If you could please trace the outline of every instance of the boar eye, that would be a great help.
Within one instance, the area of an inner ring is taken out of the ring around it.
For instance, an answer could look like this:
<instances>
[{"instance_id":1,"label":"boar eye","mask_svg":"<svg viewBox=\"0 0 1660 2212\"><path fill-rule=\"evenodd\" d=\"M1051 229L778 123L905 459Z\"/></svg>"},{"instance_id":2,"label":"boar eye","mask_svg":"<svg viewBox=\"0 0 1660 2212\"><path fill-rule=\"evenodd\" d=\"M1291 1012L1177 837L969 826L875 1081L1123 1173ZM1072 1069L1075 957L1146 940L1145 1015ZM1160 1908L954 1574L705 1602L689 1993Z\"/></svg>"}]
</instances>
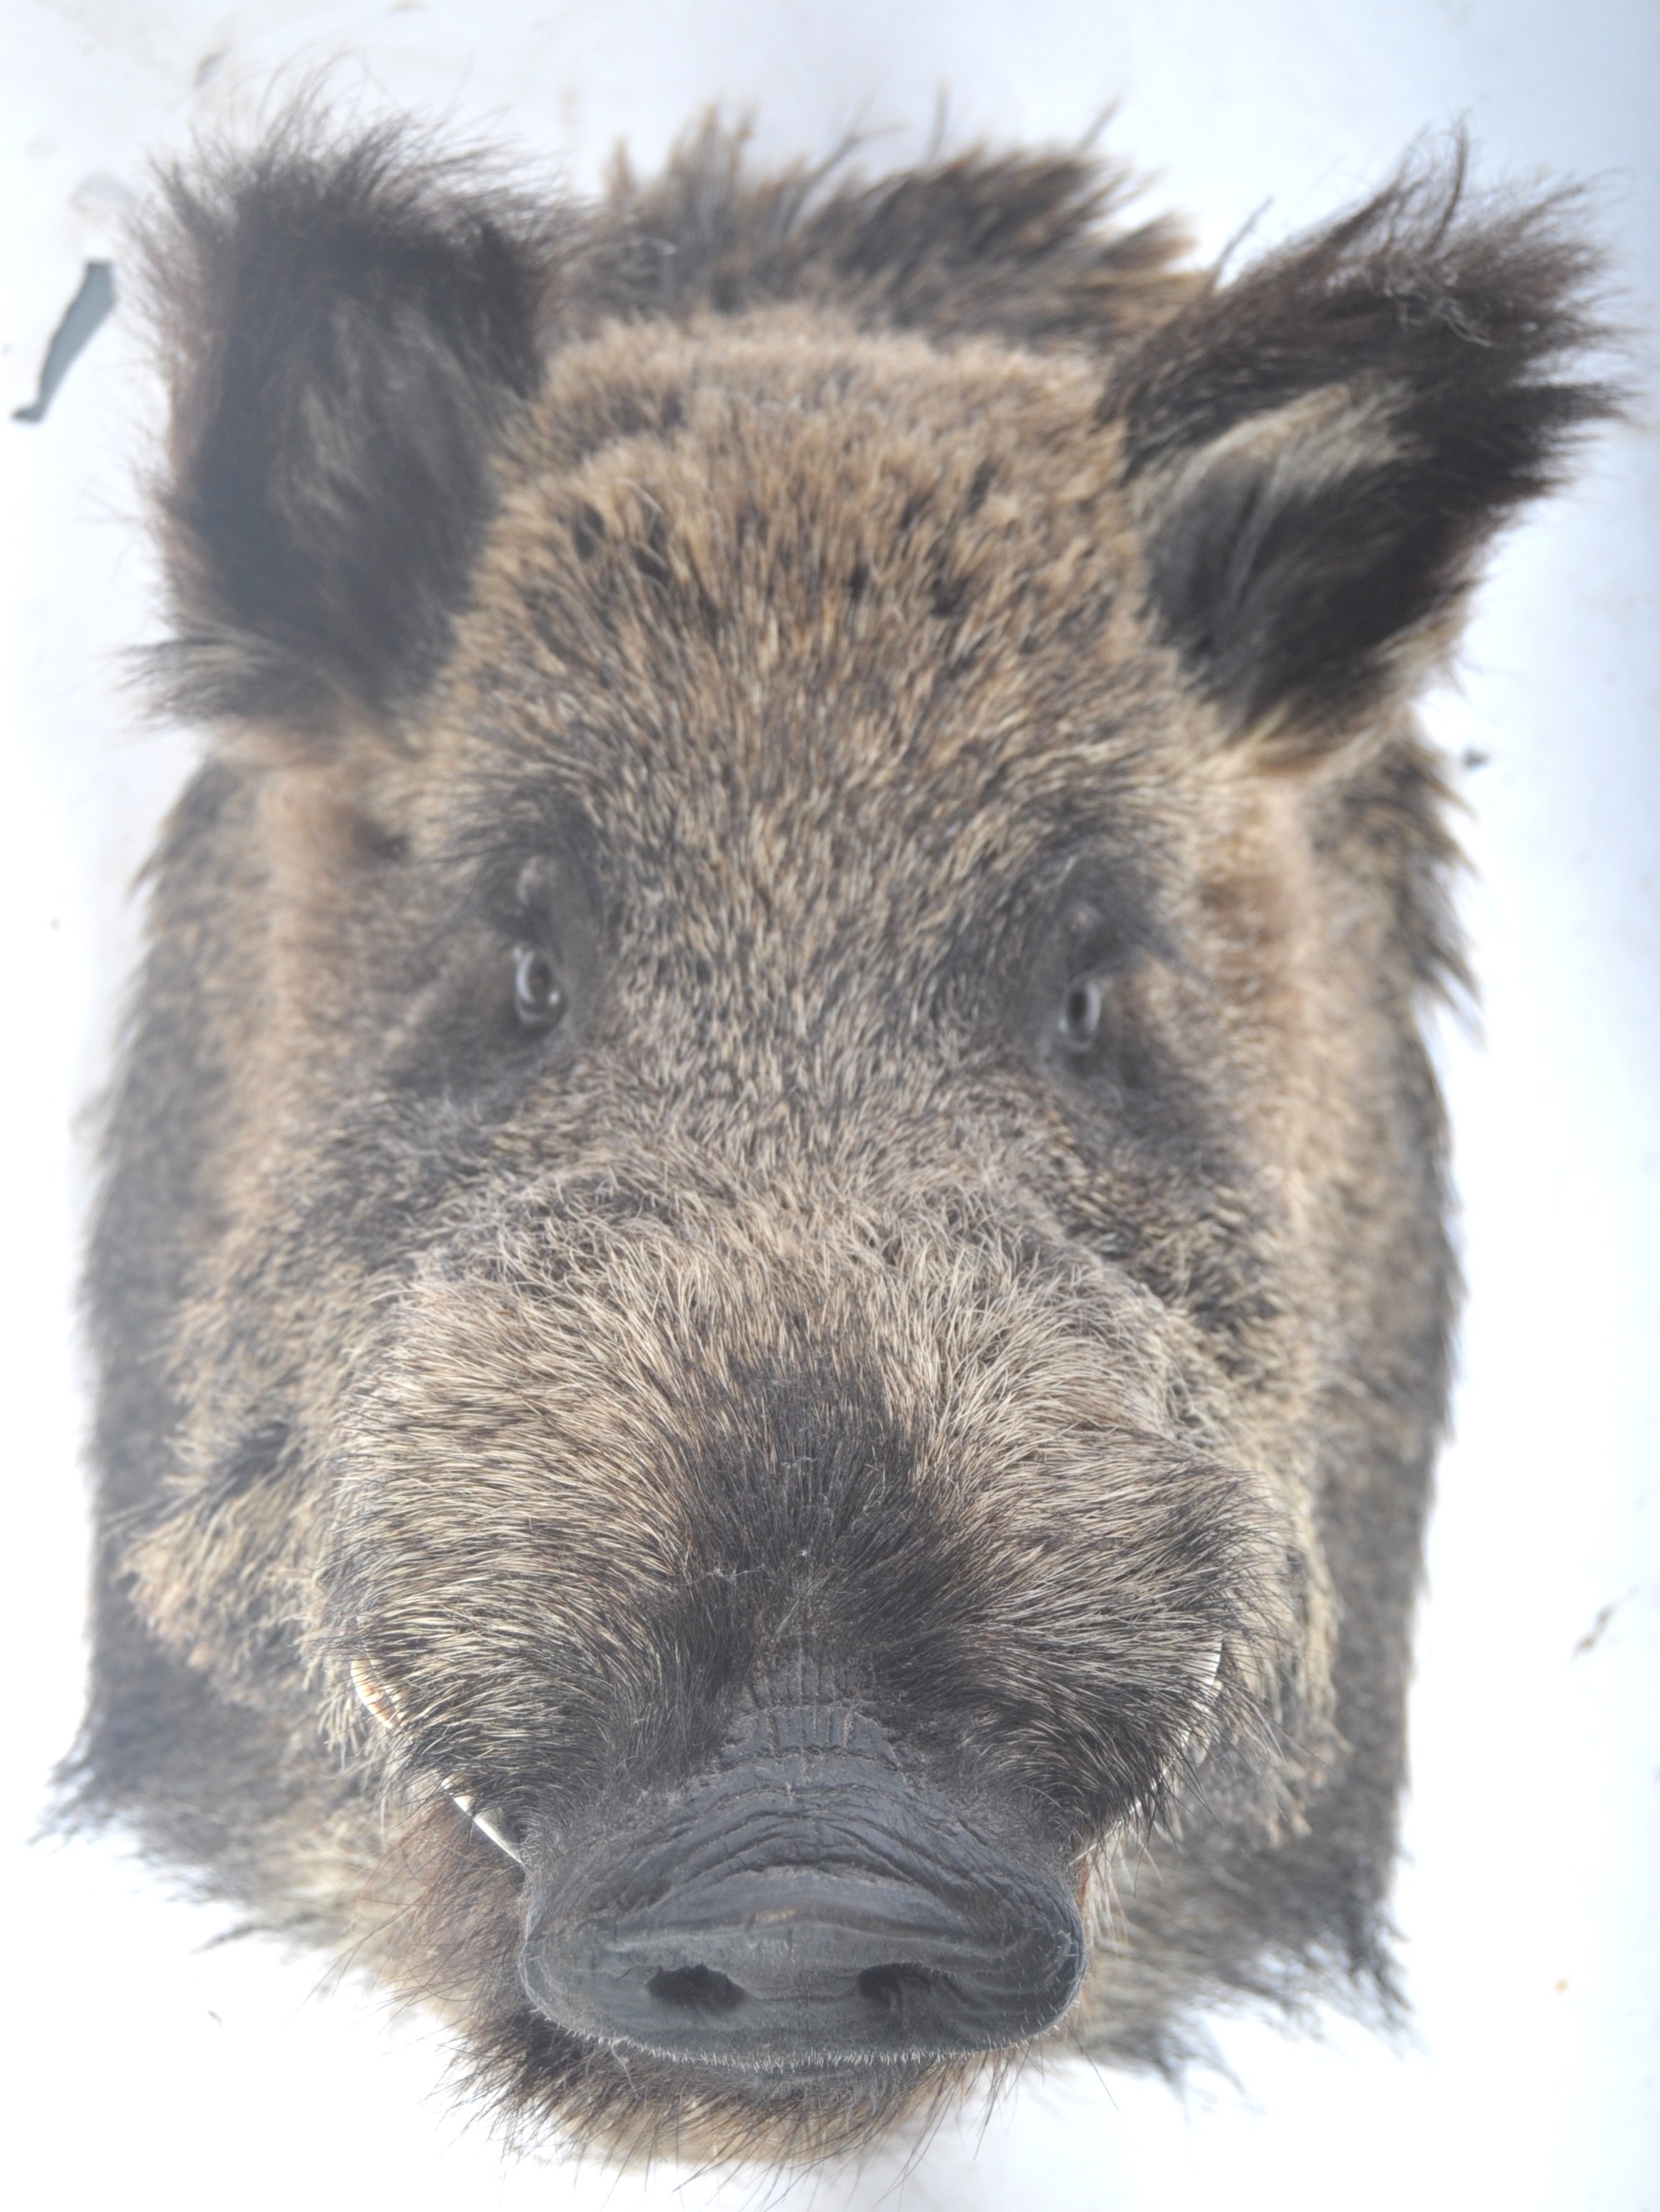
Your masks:
<instances>
[{"instance_id":1,"label":"boar eye","mask_svg":"<svg viewBox=\"0 0 1660 2212\"><path fill-rule=\"evenodd\" d=\"M1066 990L1061 1004L1057 1024L1062 1042L1068 1050L1079 1054L1088 1050L1096 1042L1101 1024L1104 1006L1104 992L1100 980L1093 975L1077 978Z\"/></svg>"},{"instance_id":2,"label":"boar eye","mask_svg":"<svg viewBox=\"0 0 1660 2212\"><path fill-rule=\"evenodd\" d=\"M520 946L515 950L514 975L514 1009L520 1024L526 1030L536 1031L548 1030L557 1024L565 1012L566 999L552 959L543 949L532 946Z\"/></svg>"}]
</instances>

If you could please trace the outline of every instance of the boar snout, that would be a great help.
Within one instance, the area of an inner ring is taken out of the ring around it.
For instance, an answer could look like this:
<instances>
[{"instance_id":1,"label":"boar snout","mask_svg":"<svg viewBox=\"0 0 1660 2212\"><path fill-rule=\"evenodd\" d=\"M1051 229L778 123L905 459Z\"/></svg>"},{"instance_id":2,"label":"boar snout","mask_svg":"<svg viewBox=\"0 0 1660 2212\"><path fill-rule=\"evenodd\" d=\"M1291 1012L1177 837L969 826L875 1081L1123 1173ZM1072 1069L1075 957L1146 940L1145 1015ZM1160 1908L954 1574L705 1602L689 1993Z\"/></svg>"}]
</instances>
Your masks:
<instances>
[{"instance_id":1,"label":"boar snout","mask_svg":"<svg viewBox=\"0 0 1660 2212\"><path fill-rule=\"evenodd\" d=\"M900 1762L886 1734L865 1717L800 1707L769 1711L726 1749L712 1773L635 1811L622 1833L610 1821L581 1854L578 1871L553 1842L529 1844L530 1905L520 1977L537 2009L567 2030L684 2062L771 2074L921 2062L1018 2044L1055 2023L1074 1999L1085 1965L1083 1924L1058 1858L1011 1823L996 1832L977 1807L972 1827L939 1787Z\"/></svg>"}]
</instances>

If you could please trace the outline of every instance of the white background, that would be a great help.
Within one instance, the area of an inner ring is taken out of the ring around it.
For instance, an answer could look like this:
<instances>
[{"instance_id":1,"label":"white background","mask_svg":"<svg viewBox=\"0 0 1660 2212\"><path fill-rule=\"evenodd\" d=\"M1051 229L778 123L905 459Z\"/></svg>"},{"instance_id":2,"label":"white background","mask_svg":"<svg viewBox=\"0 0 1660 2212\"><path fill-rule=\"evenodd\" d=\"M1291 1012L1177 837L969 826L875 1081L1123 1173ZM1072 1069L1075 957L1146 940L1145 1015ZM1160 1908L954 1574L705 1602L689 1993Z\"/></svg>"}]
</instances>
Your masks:
<instances>
[{"instance_id":1,"label":"white background","mask_svg":"<svg viewBox=\"0 0 1660 2212\"><path fill-rule=\"evenodd\" d=\"M1414 1701L1414 1785L1397 1904L1417 2027L1393 2050L1341 2023L1311 2041L1241 2021L1222 2035L1235 2075L1188 2091L1060 2069L991 2118L947 2128L901 2184L897 2160L804 2185L792 2205L1081 2209L1501 2207L1517 2212L1635 2212L1660 2206L1660 1666L1657 1249L1660 1249L1657 448L1650 337L1636 420L1601 441L1579 484L1505 543L1436 728L1450 749L1492 756L1465 778L1474 877L1464 900L1485 996L1485 1041L1442 1040L1457 1132L1469 1301L1455 1441L1444 1462ZM72 1283L88 1129L134 928L129 887L192 745L144 725L121 685L120 650L156 632L137 475L159 416L131 320L118 314L74 368L42 425L0 424L13 708L0 765L5 1223L5 1733L7 2087L16 2100L0 2161L20 2206L560 2206L706 2203L709 2181L502 2164L488 2137L448 2113L438 2039L353 1992L315 1997L319 1967L247 1943L206 1949L221 1916L173 1902L107 1847L24 1845L77 1713L83 1544ZM1107 144L1158 175L1151 201L1187 210L1208 254L1256 214L1262 240L1318 218L1379 180L1417 132L1467 117L1487 175L1591 178L1633 319L1651 332L1660 272L1654 145L1660 99L1660 9L1616 0L1146 0L769 4L769 1L272 0L7 0L0 88L7 269L0 295L0 416L31 398L44 347L89 257L117 252L113 222L154 154L253 110L273 81L331 63L340 97L422 108L589 181L619 135L648 165L703 102L754 111L763 155L822 154L853 124L878 130L872 165L914 156L946 96L949 142L1072 139L1116 100ZM753 2177L719 2197L733 2206L782 2201Z\"/></svg>"}]
</instances>

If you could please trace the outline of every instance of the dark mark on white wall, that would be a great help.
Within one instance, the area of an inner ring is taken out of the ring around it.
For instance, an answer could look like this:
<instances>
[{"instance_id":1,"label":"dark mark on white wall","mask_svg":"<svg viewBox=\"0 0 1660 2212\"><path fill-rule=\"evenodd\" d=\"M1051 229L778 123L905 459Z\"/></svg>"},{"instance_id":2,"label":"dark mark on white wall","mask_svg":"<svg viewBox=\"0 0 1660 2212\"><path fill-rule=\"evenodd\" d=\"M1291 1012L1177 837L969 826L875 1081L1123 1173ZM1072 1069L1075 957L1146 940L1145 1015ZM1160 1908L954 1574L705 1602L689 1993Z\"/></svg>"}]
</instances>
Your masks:
<instances>
[{"instance_id":1,"label":"dark mark on white wall","mask_svg":"<svg viewBox=\"0 0 1660 2212\"><path fill-rule=\"evenodd\" d=\"M102 260L87 263L82 282L48 345L34 401L14 410L12 420L33 424L43 421L54 395L72 363L112 311L116 301L112 265Z\"/></svg>"},{"instance_id":2,"label":"dark mark on white wall","mask_svg":"<svg viewBox=\"0 0 1660 2212\"><path fill-rule=\"evenodd\" d=\"M1578 1640L1573 1648L1573 1656L1578 1656L1588 1653L1596 1648L1614 1613L1615 1604L1612 1601L1600 1607L1588 1632Z\"/></svg>"}]
</instances>

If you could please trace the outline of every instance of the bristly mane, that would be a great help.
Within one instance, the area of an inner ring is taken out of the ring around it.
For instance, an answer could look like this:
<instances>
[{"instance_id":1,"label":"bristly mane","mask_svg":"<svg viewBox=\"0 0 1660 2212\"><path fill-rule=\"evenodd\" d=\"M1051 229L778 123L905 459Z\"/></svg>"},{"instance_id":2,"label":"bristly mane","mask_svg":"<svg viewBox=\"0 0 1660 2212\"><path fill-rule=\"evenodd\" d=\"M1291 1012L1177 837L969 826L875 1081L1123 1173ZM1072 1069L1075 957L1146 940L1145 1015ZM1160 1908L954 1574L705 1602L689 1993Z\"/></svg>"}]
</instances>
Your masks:
<instances>
[{"instance_id":1,"label":"bristly mane","mask_svg":"<svg viewBox=\"0 0 1660 2212\"><path fill-rule=\"evenodd\" d=\"M686 315L706 309L726 314L796 298L844 307L860 326L916 329L939 340L990 335L1035 349L1070 343L1105 354L1190 299L1197 281L1175 266L1190 246L1182 226L1165 217L1124 228L1120 214L1137 188L1128 168L1077 153L996 155L976 148L945 162L867 183L848 171L850 149L826 161L758 176L745 169L745 132L724 128L712 117L678 143L660 176L642 185L620 155L591 229L591 258L579 291L586 313Z\"/></svg>"}]
</instances>

